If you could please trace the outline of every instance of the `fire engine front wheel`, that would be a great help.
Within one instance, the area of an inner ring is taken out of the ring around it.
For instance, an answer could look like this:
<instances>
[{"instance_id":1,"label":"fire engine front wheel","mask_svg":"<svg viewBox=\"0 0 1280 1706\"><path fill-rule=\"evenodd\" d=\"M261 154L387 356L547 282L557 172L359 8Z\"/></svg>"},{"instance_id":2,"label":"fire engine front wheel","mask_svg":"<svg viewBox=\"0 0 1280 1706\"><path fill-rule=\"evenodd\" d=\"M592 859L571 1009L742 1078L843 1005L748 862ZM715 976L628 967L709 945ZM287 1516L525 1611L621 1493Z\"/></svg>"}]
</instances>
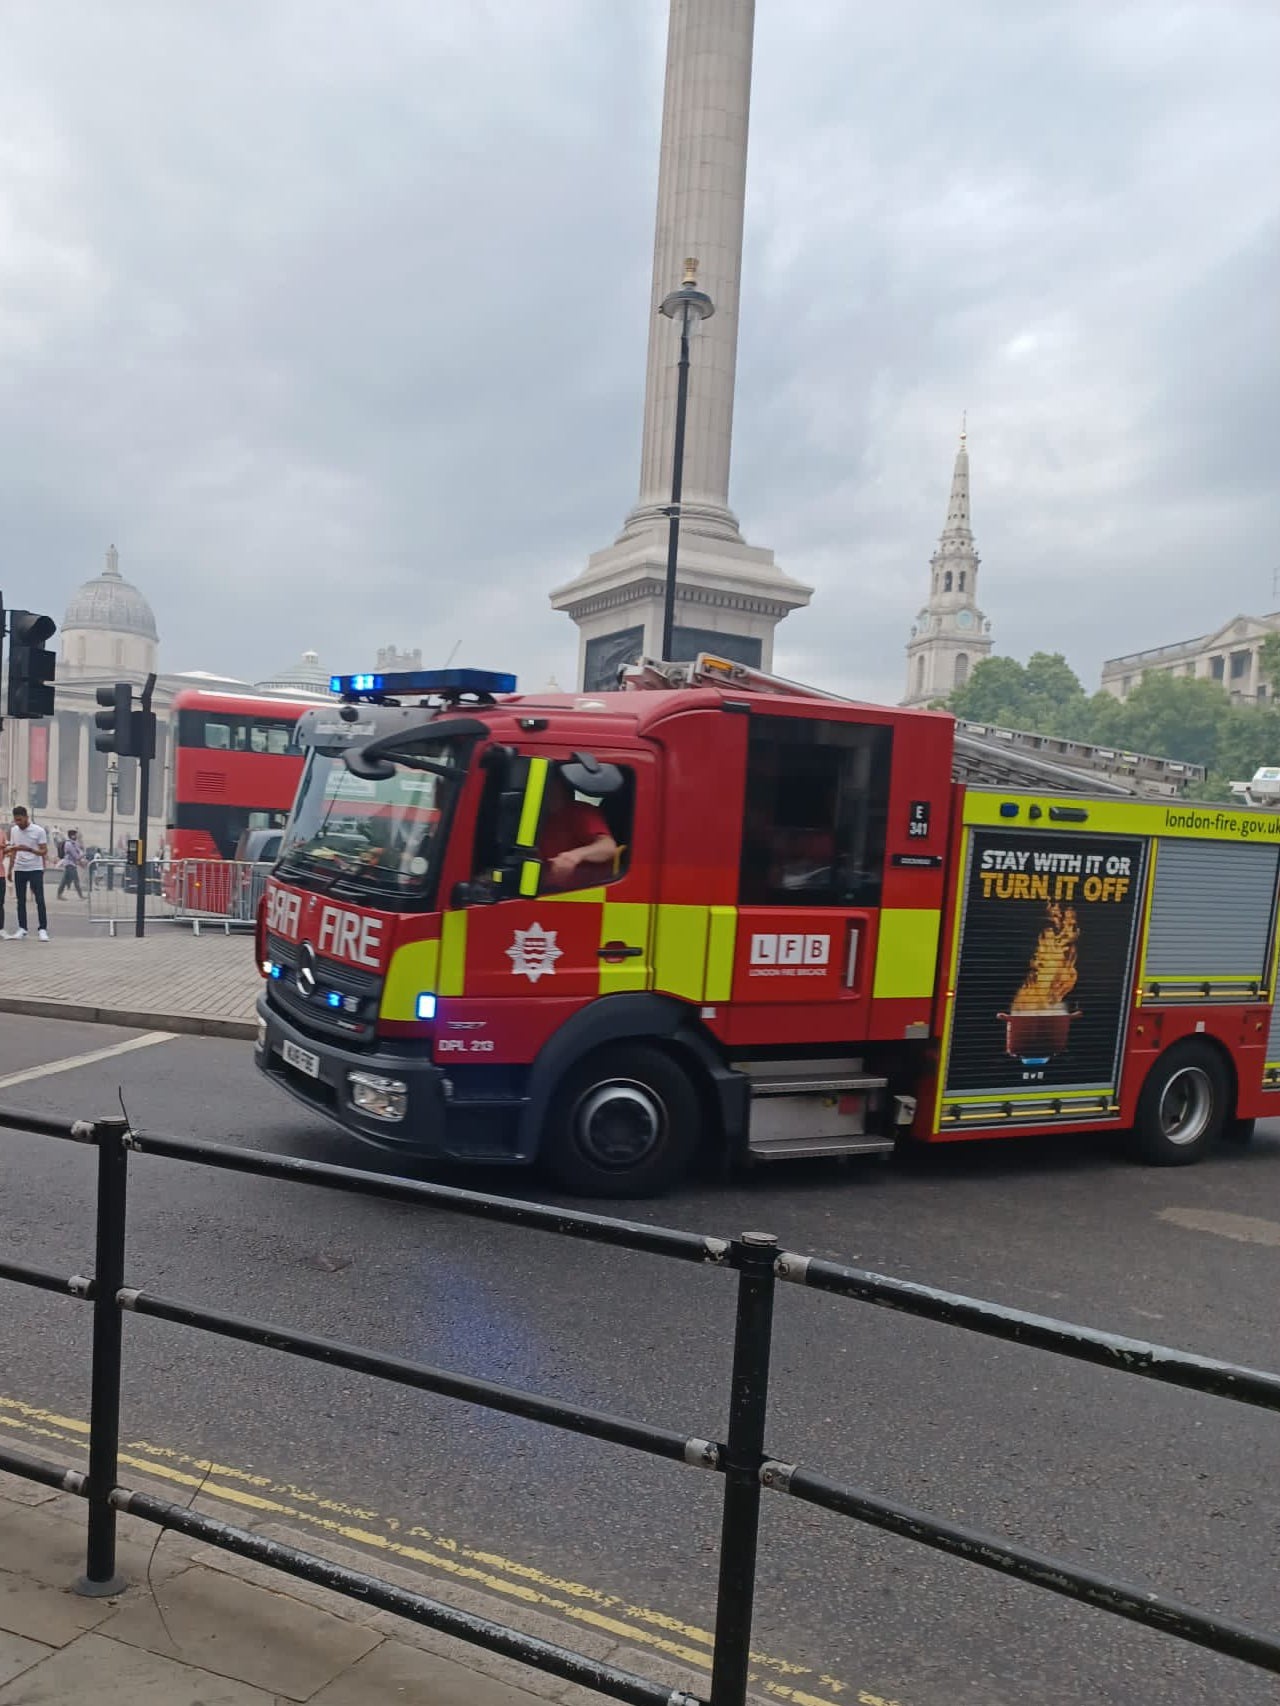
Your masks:
<instances>
[{"instance_id":1,"label":"fire engine front wheel","mask_svg":"<svg viewBox=\"0 0 1280 1706\"><path fill-rule=\"evenodd\" d=\"M697 1094L685 1072L661 1050L640 1045L601 1049L571 1070L552 1101L544 1129L543 1158L546 1168L563 1187L575 1194L602 1197L638 1197L658 1194L678 1182L688 1169L696 1149L700 1110Z\"/></svg>"},{"instance_id":2,"label":"fire engine front wheel","mask_svg":"<svg viewBox=\"0 0 1280 1706\"><path fill-rule=\"evenodd\" d=\"M1141 1158L1156 1165L1180 1165L1197 1161L1222 1134L1228 1118L1230 1091L1228 1074L1217 1051L1207 1043L1190 1040L1171 1048L1153 1067L1140 1096L1133 1135Z\"/></svg>"}]
</instances>

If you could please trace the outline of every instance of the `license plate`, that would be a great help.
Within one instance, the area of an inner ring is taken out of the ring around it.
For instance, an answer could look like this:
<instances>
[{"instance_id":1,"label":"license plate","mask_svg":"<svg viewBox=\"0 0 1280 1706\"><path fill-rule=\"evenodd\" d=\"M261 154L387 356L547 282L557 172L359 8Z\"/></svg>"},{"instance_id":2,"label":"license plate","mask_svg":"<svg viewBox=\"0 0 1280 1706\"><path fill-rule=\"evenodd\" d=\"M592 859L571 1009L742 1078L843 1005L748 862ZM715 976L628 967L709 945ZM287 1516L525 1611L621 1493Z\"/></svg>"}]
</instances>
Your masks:
<instances>
[{"instance_id":1,"label":"license plate","mask_svg":"<svg viewBox=\"0 0 1280 1706\"><path fill-rule=\"evenodd\" d=\"M320 1060L316 1054L302 1048L291 1041L285 1040L282 1045L282 1054L285 1062L314 1079L319 1078L320 1068Z\"/></svg>"}]
</instances>

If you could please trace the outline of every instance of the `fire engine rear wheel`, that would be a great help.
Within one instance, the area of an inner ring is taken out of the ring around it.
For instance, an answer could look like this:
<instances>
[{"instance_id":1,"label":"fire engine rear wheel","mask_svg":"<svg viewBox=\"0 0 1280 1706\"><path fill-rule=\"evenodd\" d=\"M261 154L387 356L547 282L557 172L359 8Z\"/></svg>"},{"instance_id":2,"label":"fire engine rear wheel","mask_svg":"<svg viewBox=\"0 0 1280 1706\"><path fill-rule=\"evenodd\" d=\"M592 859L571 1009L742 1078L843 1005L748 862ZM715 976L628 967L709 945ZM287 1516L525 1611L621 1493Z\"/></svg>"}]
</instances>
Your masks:
<instances>
[{"instance_id":1,"label":"fire engine rear wheel","mask_svg":"<svg viewBox=\"0 0 1280 1706\"><path fill-rule=\"evenodd\" d=\"M687 1172L697 1146L700 1108L697 1093L685 1072L660 1049L639 1045L604 1048L583 1060L569 1073L552 1101L544 1129L543 1156L547 1169L564 1188L578 1195L609 1197L638 1197L658 1194L676 1183Z\"/></svg>"},{"instance_id":2,"label":"fire engine rear wheel","mask_svg":"<svg viewBox=\"0 0 1280 1706\"><path fill-rule=\"evenodd\" d=\"M1170 1049L1152 1068L1139 1099L1133 1137L1141 1158L1155 1165L1181 1165L1197 1161L1221 1136L1228 1118L1229 1094L1228 1074L1217 1051L1207 1043L1191 1039Z\"/></svg>"}]
</instances>

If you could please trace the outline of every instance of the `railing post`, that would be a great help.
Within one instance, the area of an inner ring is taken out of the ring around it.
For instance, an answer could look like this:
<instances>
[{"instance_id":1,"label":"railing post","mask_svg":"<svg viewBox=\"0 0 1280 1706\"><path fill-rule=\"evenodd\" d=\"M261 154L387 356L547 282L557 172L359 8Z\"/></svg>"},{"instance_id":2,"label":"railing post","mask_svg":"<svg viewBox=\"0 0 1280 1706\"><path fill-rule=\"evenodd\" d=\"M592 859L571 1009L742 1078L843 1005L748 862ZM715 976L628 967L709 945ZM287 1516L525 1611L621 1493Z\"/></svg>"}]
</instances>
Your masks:
<instances>
[{"instance_id":1,"label":"railing post","mask_svg":"<svg viewBox=\"0 0 1280 1706\"><path fill-rule=\"evenodd\" d=\"M761 1495L760 1470L764 1456L777 1240L770 1234L747 1232L734 1242L732 1259L739 1275L728 1429L725 1456L725 1478L710 1706L744 1706L748 1681Z\"/></svg>"},{"instance_id":2,"label":"railing post","mask_svg":"<svg viewBox=\"0 0 1280 1706\"><path fill-rule=\"evenodd\" d=\"M89 1460L87 1483L88 1514L86 1572L75 1584L75 1591L87 1597L106 1597L120 1592L126 1584L116 1572L116 1513L109 1499L118 1481L122 1331L122 1315L116 1298L124 1283L128 1159L126 1119L111 1119L94 1122L98 1161Z\"/></svg>"}]
</instances>

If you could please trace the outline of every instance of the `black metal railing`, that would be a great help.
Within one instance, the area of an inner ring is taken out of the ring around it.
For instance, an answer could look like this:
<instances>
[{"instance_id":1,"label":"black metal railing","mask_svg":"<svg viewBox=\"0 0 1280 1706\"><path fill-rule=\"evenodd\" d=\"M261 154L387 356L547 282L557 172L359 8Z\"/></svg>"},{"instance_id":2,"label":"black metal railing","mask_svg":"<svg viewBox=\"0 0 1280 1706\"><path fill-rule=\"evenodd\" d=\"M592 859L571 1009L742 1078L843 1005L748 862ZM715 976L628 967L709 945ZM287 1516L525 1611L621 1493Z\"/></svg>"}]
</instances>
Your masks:
<instances>
[{"instance_id":1,"label":"black metal railing","mask_svg":"<svg viewBox=\"0 0 1280 1706\"><path fill-rule=\"evenodd\" d=\"M1230 1401L1280 1412L1280 1376L1139 1341L781 1250L772 1236L758 1232L724 1239L202 1141L133 1132L122 1119L68 1122L0 1108L0 1127L93 1145L98 1153L95 1272L92 1280L9 1259L0 1261L0 1278L93 1304L92 1391L87 1474L0 1447L0 1469L85 1497L88 1509L85 1575L77 1585L88 1595L117 1593L116 1516L122 1511L376 1606L635 1706L743 1706L747 1696L762 1493L780 1493L1280 1675L1280 1634L1267 1634L1149 1590L930 1515L771 1454L765 1440L776 1284L792 1283ZM706 1701L287 1545L119 1484L122 1321L126 1313L151 1317L449 1397L714 1473L724 1477L718 1583L709 1693ZM129 1162L132 1154L169 1159L435 1209L733 1272L737 1285L728 1425L723 1442L683 1433L306 1332L130 1287L125 1272Z\"/></svg>"}]
</instances>

